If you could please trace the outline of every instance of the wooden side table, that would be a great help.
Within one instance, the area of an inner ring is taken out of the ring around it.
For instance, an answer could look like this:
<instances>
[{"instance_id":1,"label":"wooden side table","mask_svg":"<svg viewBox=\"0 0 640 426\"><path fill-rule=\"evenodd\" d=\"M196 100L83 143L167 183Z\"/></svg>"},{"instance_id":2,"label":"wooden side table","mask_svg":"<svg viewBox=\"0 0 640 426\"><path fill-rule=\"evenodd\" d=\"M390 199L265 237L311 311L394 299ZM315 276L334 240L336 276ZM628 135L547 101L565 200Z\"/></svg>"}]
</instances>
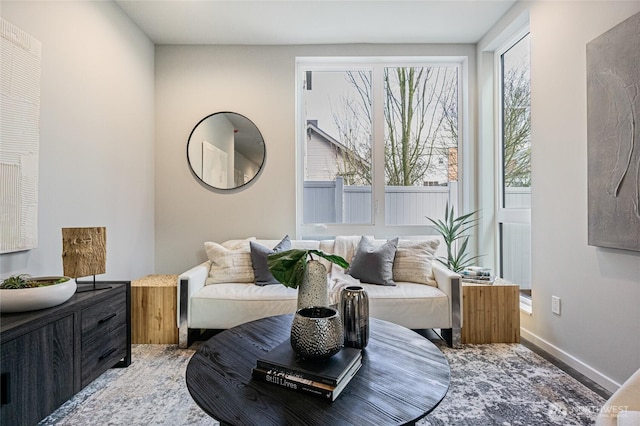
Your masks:
<instances>
[{"instance_id":1,"label":"wooden side table","mask_svg":"<svg viewBox=\"0 0 640 426\"><path fill-rule=\"evenodd\" d=\"M178 344L178 330L176 321L177 299L177 275L150 275L131 282L131 290L132 344Z\"/></svg>"},{"instance_id":2,"label":"wooden side table","mask_svg":"<svg viewBox=\"0 0 640 426\"><path fill-rule=\"evenodd\" d=\"M498 284L488 285L463 283L463 326L461 332L461 343L481 344L486 343L520 343L520 336L519 286L514 284Z\"/></svg>"}]
</instances>

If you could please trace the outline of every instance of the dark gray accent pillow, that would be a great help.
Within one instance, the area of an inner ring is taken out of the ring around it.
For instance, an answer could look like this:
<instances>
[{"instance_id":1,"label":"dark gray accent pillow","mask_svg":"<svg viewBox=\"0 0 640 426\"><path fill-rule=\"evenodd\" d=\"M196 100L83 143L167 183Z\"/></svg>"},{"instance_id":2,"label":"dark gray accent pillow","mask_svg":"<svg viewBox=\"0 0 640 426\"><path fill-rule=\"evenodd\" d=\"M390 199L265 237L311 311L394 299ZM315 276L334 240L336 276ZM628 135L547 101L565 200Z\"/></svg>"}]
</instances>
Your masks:
<instances>
[{"instance_id":1,"label":"dark gray accent pillow","mask_svg":"<svg viewBox=\"0 0 640 426\"><path fill-rule=\"evenodd\" d=\"M348 270L348 274L364 283L375 284L389 286L395 286L393 279L393 265L398 242L398 238L393 239L388 241L380 247L375 247L370 240L363 236L361 238Z\"/></svg>"},{"instance_id":2,"label":"dark gray accent pillow","mask_svg":"<svg viewBox=\"0 0 640 426\"><path fill-rule=\"evenodd\" d=\"M276 252L285 251L291 249L291 242L288 234L272 249L264 246L253 241L250 241L250 252L255 278L255 284L261 286L273 284L280 284L280 282L275 279L268 268L267 259L268 255Z\"/></svg>"}]
</instances>

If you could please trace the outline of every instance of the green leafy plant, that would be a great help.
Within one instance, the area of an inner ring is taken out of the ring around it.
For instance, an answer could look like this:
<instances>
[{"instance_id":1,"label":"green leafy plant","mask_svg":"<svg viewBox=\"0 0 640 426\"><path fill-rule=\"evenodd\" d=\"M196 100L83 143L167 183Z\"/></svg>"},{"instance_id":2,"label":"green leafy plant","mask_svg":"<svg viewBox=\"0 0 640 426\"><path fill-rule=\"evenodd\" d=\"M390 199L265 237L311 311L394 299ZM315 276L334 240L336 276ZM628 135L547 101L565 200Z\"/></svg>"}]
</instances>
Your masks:
<instances>
[{"instance_id":1,"label":"green leafy plant","mask_svg":"<svg viewBox=\"0 0 640 426\"><path fill-rule=\"evenodd\" d=\"M267 258L267 264L274 278L287 287L296 288L302 283L307 266L308 260L313 260L312 255L316 255L340 266L346 269L349 265L345 259L339 256L325 253L319 250L311 249L306 250L302 249L292 249L286 251L270 254Z\"/></svg>"},{"instance_id":2,"label":"green leafy plant","mask_svg":"<svg viewBox=\"0 0 640 426\"><path fill-rule=\"evenodd\" d=\"M470 237L467 232L478 225L478 218L473 217L478 211L473 212L455 217L453 207L449 207L449 203L447 203L445 209L445 214L444 221L439 219L435 220L431 218L427 217L428 220L433 223L436 230L442 235L447 247L447 258L440 257L437 259L449 269L455 272L460 272L465 268L472 265L479 256L469 256L467 250Z\"/></svg>"},{"instance_id":3,"label":"green leafy plant","mask_svg":"<svg viewBox=\"0 0 640 426\"><path fill-rule=\"evenodd\" d=\"M11 276L3 280L0 285L0 289L19 289L41 287L52 285L65 282L70 279L67 277L61 277L54 279L36 279L32 278L29 274L21 274L19 275Z\"/></svg>"},{"instance_id":4,"label":"green leafy plant","mask_svg":"<svg viewBox=\"0 0 640 426\"><path fill-rule=\"evenodd\" d=\"M21 274L19 275L12 276L4 280L0 286L0 288L5 289L19 289L26 288L29 286L28 284L31 278L31 276L27 274Z\"/></svg>"}]
</instances>

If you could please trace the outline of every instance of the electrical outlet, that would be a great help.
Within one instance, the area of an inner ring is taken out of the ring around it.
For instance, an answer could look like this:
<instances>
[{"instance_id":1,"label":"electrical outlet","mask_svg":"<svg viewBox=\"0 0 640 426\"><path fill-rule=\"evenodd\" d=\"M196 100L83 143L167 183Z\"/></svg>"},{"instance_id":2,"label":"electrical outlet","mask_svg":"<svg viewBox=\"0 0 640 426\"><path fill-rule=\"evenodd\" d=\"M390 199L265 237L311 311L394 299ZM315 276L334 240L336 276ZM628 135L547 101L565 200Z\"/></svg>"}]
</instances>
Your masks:
<instances>
[{"instance_id":1,"label":"electrical outlet","mask_svg":"<svg viewBox=\"0 0 640 426\"><path fill-rule=\"evenodd\" d=\"M561 302L560 298L556 296L552 296L552 303L551 307L552 313L557 314L555 315L560 315L561 311Z\"/></svg>"}]
</instances>

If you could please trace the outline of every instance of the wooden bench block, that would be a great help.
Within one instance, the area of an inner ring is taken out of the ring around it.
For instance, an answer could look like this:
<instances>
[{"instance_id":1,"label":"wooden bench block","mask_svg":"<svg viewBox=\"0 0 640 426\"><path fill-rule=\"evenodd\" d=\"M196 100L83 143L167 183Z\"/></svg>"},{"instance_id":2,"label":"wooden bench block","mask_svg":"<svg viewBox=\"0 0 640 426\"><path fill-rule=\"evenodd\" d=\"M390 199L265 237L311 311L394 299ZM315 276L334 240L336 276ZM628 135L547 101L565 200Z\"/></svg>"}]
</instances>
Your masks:
<instances>
[{"instance_id":1,"label":"wooden bench block","mask_svg":"<svg viewBox=\"0 0 640 426\"><path fill-rule=\"evenodd\" d=\"M131 300L132 344L178 344L178 329L176 324L177 298L177 275L150 275L131 282Z\"/></svg>"},{"instance_id":2,"label":"wooden bench block","mask_svg":"<svg viewBox=\"0 0 640 426\"><path fill-rule=\"evenodd\" d=\"M461 342L478 344L487 343L520 343L520 335L519 286L498 284L490 285L471 285L463 284L463 327L461 333Z\"/></svg>"}]
</instances>

